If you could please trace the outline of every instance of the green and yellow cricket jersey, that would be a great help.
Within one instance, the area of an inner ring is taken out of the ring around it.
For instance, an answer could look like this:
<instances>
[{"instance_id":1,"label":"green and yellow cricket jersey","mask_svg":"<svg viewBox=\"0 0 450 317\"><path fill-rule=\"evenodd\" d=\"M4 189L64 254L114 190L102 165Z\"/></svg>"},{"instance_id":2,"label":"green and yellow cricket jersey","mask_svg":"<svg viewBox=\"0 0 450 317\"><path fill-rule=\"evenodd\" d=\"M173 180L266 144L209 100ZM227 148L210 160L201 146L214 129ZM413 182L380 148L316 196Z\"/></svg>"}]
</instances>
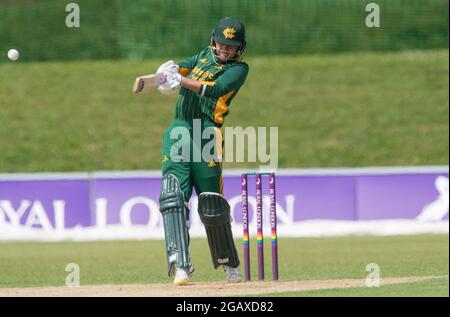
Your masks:
<instances>
[{"instance_id":1,"label":"green and yellow cricket jersey","mask_svg":"<svg viewBox=\"0 0 450 317\"><path fill-rule=\"evenodd\" d=\"M201 81L202 85L198 93L182 87L176 103L176 107L175 120L184 120L190 122L194 119L202 119L202 121L211 122L211 125L219 127L223 125L225 116L228 114L230 103L246 80L249 69L248 65L241 61L232 61L225 63L217 64L214 59L213 53L209 46L196 55L181 62L179 72L182 75L191 79Z\"/></svg>"}]
</instances>

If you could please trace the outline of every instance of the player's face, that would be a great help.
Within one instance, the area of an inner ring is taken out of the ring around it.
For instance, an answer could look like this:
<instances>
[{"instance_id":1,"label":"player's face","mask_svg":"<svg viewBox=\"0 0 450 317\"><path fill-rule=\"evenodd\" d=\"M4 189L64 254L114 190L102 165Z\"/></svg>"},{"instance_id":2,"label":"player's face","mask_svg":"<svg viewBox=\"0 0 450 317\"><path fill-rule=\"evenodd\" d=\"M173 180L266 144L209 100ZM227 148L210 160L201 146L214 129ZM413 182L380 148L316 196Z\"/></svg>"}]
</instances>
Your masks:
<instances>
[{"instance_id":1,"label":"player's face","mask_svg":"<svg viewBox=\"0 0 450 317\"><path fill-rule=\"evenodd\" d=\"M216 42L216 52L219 57L222 61L226 61L234 58L239 47L237 46L228 45Z\"/></svg>"}]
</instances>

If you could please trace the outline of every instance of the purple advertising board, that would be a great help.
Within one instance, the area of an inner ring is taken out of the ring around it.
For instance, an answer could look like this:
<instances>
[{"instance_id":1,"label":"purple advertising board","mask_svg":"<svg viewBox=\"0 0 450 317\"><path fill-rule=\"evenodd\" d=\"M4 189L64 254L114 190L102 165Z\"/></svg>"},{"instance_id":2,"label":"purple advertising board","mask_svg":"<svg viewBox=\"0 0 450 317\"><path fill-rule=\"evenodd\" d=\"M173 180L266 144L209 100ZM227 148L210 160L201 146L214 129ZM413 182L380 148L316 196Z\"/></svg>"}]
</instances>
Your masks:
<instances>
[{"instance_id":1,"label":"purple advertising board","mask_svg":"<svg viewBox=\"0 0 450 317\"><path fill-rule=\"evenodd\" d=\"M103 173L58 174L0 175L0 240L21 238L36 239L93 239L164 238L158 200L160 185L160 172L121 172ZM419 168L378 168L303 170L281 170L276 173L277 212L280 236L297 236L308 231L304 225L321 221L328 224L363 223L368 221L409 220L416 228L419 222L431 229L430 223L440 223L440 233L448 221L448 167L423 167ZM239 236L242 225L240 171L231 171L224 174L224 194L231 207L234 232ZM191 211L190 226L191 236L205 237L204 231L197 212L197 197L194 193L189 205ZM256 203L254 177L249 177L249 216L251 235L254 230ZM269 228L268 221L269 200L267 179L263 176L263 204L265 228ZM325 226L317 230L328 231Z\"/></svg>"},{"instance_id":2,"label":"purple advertising board","mask_svg":"<svg viewBox=\"0 0 450 317\"><path fill-rule=\"evenodd\" d=\"M87 226L91 225L91 212L89 202L89 180L43 180L27 181L23 180L5 181L0 179L0 222L4 221L21 226L33 228L40 227L46 230L61 230L77 226Z\"/></svg>"}]
</instances>

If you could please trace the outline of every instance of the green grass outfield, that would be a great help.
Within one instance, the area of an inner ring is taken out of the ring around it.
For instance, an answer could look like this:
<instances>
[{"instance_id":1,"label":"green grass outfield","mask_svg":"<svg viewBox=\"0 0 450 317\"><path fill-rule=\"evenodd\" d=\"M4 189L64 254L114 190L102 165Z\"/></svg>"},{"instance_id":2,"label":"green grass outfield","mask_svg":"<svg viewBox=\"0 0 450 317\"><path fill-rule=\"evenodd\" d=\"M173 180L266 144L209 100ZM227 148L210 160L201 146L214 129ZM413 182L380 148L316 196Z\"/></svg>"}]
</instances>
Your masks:
<instances>
[{"instance_id":1,"label":"green grass outfield","mask_svg":"<svg viewBox=\"0 0 450 317\"><path fill-rule=\"evenodd\" d=\"M379 288L359 288L288 293L282 293L283 296L335 295L340 296L423 296L427 295L440 296L448 296L449 250L449 235L419 235L415 236L377 237L370 236L333 238L281 238L279 244L280 280L305 280L354 278L363 279L369 274L365 270L367 263L377 263L380 267L382 277L431 276L447 276L447 278L415 283L383 286ZM81 285L106 284L129 284L172 283L171 279L167 277L166 270L164 241L155 240L141 241L82 242L47 243L29 242L0 243L0 288L51 286L64 286L66 275L65 268L68 263L77 263L80 267ZM213 270L206 239L193 239L191 246L192 259L197 271L192 281L221 281L224 277L223 272ZM266 273L270 278L269 240L266 245ZM255 246L252 250L253 268L253 279L257 275ZM237 241L238 249L242 256L242 243Z\"/></svg>"},{"instance_id":2,"label":"green grass outfield","mask_svg":"<svg viewBox=\"0 0 450 317\"><path fill-rule=\"evenodd\" d=\"M372 53L329 55L281 56L247 58L251 69L247 82L233 103L226 122L227 126L279 126L279 167L311 167L411 165L447 165L449 161L448 145L449 141L449 81L448 49L396 53ZM132 82L137 75L153 72L163 59L140 62L116 61L55 63L16 63L0 61L0 135L5 137L0 138L0 172L74 171L158 169L161 161L160 152L163 131L172 121L175 96L164 96L158 93L136 96L131 93ZM224 168L245 166L225 164Z\"/></svg>"},{"instance_id":3,"label":"green grass outfield","mask_svg":"<svg viewBox=\"0 0 450 317\"><path fill-rule=\"evenodd\" d=\"M395 284L393 285L383 285L379 287L360 287L336 289L327 289L314 291L292 292L282 292L266 294L263 296L271 297L275 297L279 296L284 297L322 297L326 296L333 297L387 297L391 296L396 297L449 297L449 279L448 278L438 278L420 282Z\"/></svg>"}]
</instances>

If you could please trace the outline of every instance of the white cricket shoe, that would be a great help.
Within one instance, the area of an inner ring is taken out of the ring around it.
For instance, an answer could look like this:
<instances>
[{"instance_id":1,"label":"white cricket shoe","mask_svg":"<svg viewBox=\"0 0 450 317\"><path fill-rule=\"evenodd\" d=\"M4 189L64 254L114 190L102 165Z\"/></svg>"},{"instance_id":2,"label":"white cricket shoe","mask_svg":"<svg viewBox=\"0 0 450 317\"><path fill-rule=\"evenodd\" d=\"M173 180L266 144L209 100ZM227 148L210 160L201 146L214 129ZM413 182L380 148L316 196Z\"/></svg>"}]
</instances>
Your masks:
<instances>
[{"instance_id":1,"label":"white cricket shoe","mask_svg":"<svg viewBox=\"0 0 450 317\"><path fill-rule=\"evenodd\" d=\"M183 285L187 283L189 279L189 278L195 271L194 267L191 265L187 270L185 269L177 268L176 271L174 281L173 283L176 285Z\"/></svg>"},{"instance_id":2,"label":"white cricket shoe","mask_svg":"<svg viewBox=\"0 0 450 317\"><path fill-rule=\"evenodd\" d=\"M236 283L241 282L242 279L239 267L234 268L230 266L226 265L223 265L223 268L226 275L226 279L230 282L232 283Z\"/></svg>"}]
</instances>

